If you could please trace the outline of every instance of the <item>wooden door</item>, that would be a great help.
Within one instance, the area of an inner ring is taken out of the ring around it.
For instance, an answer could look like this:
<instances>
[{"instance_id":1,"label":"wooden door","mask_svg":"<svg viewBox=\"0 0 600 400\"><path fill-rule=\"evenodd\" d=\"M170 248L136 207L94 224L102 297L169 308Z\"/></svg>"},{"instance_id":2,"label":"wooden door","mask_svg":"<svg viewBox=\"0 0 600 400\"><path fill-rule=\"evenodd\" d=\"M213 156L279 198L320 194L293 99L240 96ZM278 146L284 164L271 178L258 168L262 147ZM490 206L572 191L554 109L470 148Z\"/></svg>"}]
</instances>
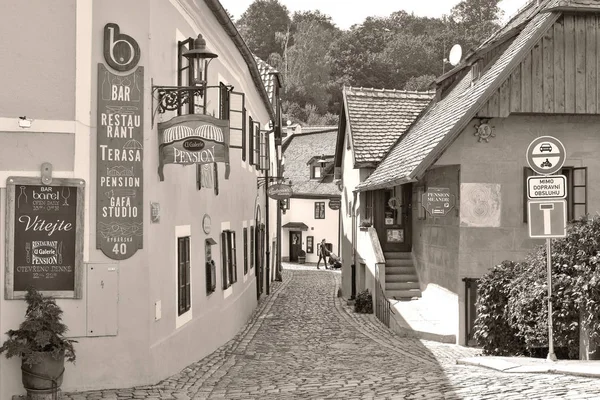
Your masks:
<instances>
[{"instance_id":1,"label":"wooden door","mask_svg":"<svg viewBox=\"0 0 600 400\"><path fill-rule=\"evenodd\" d=\"M406 184L393 189L378 190L373 193L373 203L374 225L378 235L383 252L408 252L412 251L412 184Z\"/></svg>"},{"instance_id":2,"label":"wooden door","mask_svg":"<svg viewBox=\"0 0 600 400\"><path fill-rule=\"evenodd\" d=\"M289 246L290 262L298 262L298 257L299 253L302 248L302 231L290 231L289 240Z\"/></svg>"}]
</instances>

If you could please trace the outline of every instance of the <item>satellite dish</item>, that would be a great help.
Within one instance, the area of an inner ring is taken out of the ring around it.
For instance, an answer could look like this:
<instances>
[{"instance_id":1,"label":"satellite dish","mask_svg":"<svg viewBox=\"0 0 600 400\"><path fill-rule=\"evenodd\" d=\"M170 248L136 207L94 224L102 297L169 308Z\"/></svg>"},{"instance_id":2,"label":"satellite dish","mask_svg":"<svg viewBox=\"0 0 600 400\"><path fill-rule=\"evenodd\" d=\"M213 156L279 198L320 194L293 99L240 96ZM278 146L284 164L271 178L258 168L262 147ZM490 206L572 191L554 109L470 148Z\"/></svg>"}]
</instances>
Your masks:
<instances>
[{"instance_id":1,"label":"satellite dish","mask_svg":"<svg viewBox=\"0 0 600 400\"><path fill-rule=\"evenodd\" d=\"M462 55L462 49L460 45L456 44L451 48L449 56L449 61L452 66L454 66L458 65L461 59Z\"/></svg>"}]
</instances>

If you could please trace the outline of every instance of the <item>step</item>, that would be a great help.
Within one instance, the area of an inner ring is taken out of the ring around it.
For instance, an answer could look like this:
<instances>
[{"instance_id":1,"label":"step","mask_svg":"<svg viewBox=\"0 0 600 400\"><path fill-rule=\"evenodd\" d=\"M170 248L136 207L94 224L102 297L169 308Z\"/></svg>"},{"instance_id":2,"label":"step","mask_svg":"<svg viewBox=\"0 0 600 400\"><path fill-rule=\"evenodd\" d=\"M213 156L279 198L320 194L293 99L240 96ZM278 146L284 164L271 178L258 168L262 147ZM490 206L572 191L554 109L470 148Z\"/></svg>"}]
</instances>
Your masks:
<instances>
[{"instance_id":1,"label":"step","mask_svg":"<svg viewBox=\"0 0 600 400\"><path fill-rule=\"evenodd\" d=\"M386 265L385 270L385 272L386 276L402 274L415 274L416 270L415 270L414 266L401 266L391 267Z\"/></svg>"},{"instance_id":2,"label":"step","mask_svg":"<svg viewBox=\"0 0 600 400\"><path fill-rule=\"evenodd\" d=\"M386 266L411 266L414 264L413 263L412 259L386 259L386 263L385 261Z\"/></svg>"},{"instance_id":3,"label":"step","mask_svg":"<svg viewBox=\"0 0 600 400\"><path fill-rule=\"evenodd\" d=\"M391 259L412 259L412 253L410 252L384 252L384 256L386 260Z\"/></svg>"},{"instance_id":4,"label":"step","mask_svg":"<svg viewBox=\"0 0 600 400\"><path fill-rule=\"evenodd\" d=\"M417 282L392 282L386 281L385 285L386 291L403 290L420 289L419 283Z\"/></svg>"},{"instance_id":5,"label":"step","mask_svg":"<svg viewBox=\"0 0 600 400\"><path fill-rule=\"evenodd\" d=\"M401 290L387 290L386 288L386 295L388 298L403 299L420 298L421 296L421 292L419 289Z\"/></svg>"},{"instance_id":6,"label":"step","mask_svg":"<svg viewBox=\"0 0 600 400\"><path fill-rule=\"evenodd\" d=\"M419 282L418 277L417 275L413 273L414 274L404 274L386 275L386 282Z\"/></svg>"}]
</instances>

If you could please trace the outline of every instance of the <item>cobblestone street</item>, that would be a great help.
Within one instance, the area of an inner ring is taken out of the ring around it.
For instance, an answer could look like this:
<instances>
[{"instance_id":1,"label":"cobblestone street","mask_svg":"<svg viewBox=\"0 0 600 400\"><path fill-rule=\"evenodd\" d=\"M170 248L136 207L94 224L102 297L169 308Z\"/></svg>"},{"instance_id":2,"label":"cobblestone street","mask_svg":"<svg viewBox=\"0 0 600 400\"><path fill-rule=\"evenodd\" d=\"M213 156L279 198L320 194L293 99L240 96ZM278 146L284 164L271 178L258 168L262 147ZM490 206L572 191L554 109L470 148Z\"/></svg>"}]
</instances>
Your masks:
<instances>
[{"instance_id":1,"label":"cobblestone street","mask_svg":"<svg viewBox=\"0 0 600 400\"><path fill-rule=\"evenodd\" d=\"M270 296L264 296L251 320L239 334L225 346L174 376L153 386L116 390L63 394L65 400L131 399L365 399L600 399L600 379L546 374L509 374L475 367L456 365L456 359L477 354L477 350L433 342L401 337L391 332L372 315L355 314L337 295L341 274L336 271L317 270L313 267L286 265L283 282L275 282Z\"/></svg>"}]
</instances>

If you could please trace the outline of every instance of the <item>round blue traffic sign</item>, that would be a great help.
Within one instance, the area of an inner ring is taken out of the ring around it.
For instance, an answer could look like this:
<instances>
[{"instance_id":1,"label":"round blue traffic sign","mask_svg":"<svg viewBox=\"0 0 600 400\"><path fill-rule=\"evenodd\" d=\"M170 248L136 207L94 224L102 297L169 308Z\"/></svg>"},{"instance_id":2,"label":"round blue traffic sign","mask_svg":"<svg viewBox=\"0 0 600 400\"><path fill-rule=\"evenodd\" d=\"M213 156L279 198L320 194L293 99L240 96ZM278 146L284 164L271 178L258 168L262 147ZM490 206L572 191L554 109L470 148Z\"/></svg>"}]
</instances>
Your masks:
<instances>
[{"instance_id":1,"label":"round blue traffic sign","mask_svg":"<svg viewBox=\"0 0 600 400\"><path fill-rule=\"evenodd\" d=\"M537 173L544 175L550 175L560 170L564 165L566 157L566 153L564 145L556 138L549 136L543 136L535 139L531 142L527 150L526 156L527 162L531 169Z\"/></svg>"}]
</instances>

